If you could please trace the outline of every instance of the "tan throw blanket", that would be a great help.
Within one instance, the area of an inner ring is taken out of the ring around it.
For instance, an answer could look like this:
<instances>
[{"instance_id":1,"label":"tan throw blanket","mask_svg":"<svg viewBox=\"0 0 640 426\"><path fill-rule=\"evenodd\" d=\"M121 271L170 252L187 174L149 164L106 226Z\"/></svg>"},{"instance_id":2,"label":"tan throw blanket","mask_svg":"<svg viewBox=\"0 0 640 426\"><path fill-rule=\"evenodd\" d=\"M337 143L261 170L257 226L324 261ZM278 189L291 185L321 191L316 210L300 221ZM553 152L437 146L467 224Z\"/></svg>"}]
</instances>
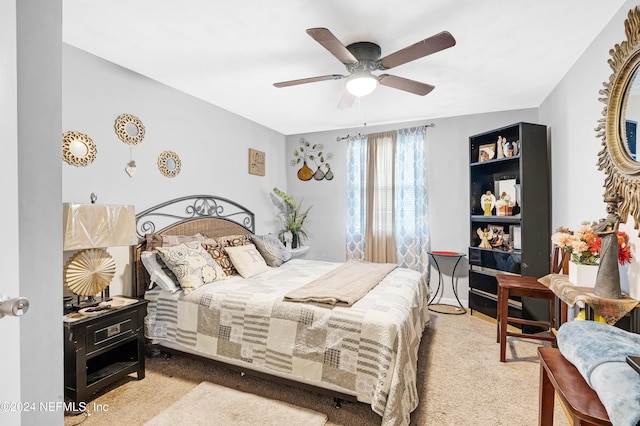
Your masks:
<instances>
[{"instance_id":1,"label":"tan throw blanket","mask_svg":"<svg viewBox=\"0 0 640 426\"><path fill-rule=\"evenodd\" d=\"M356 260L352 260L327 273L313 281L301 287L291 291L284 296L284 301L299 302L314 302L345 306L350 306L363 297L393 270L398 266L396 264L382 263L374 263Z\"/></svg>"}]
</instances>

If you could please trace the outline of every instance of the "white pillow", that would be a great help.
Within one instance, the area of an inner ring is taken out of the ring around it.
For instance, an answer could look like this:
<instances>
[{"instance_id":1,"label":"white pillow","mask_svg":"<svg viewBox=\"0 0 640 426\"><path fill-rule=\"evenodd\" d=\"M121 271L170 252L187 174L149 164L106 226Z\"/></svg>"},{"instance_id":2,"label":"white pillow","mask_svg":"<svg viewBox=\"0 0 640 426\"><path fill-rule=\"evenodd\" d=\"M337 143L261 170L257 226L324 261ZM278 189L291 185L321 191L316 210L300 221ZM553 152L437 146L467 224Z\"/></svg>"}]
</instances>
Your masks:
<instances>
[{"instance_id":1,"label":"white pillow","mask_svg":"<svg viewBox=\"0 0 640 426\"><path fill-rule=\"evenodd\" d=\"M177 279L167 266L158 259L158 253L155 251L143 251L140 255L141 260L145 268L149 274L151 283L157 285L162 289L174 293L180 290Z\"/></svg>"},{"instance_id":2,"label":"white pillow","mask_svg":"<svg viewBox=\"0 0 640 426\"><path fill-rule=\"evenodd\" d=\"M162 256L162 258L166 264L176 276L185 294L205 284L226 278L226 274L220 266L201 245L200 242L194 242L184 243L169 247L158 247L157 249Z\"/></svg>"},{"instance_id":3,"label":"white pillow","mask_svg":"<svg viewBox=\"0 0 640 426\"><path fill-rule=\"evenodd\" d=\"M224 247L232 263L239 273L244 278L248 278L255 275L270 269L254 244L232 247Z\"/></svg>"}]
</instances>

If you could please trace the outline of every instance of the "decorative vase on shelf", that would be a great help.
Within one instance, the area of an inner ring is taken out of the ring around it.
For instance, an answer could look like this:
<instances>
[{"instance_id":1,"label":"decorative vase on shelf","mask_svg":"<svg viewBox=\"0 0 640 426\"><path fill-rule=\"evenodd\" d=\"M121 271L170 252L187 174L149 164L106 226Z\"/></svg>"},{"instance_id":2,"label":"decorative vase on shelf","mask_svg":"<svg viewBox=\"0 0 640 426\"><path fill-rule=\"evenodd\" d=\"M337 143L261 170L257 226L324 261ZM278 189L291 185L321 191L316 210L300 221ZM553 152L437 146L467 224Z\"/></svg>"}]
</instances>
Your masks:
<instances>
[{"instance_id":1,"label":"decorative vase on shelf","mask_svg":"<svg viewBox=\"0 0 640 426\"><path fill-rule=\"evenodd\" d=\"M300 243L299 239L299 235L298 232L292 231L292 235L291 248L294 249L298 248Z\"/></svg>"},{"instance_id":2,"label":"decorative vase on shelf","mask_svg":"<svg viewBox=\"0 0 640 426\"><path fill-rule=\"evenodd\" d=\"M569 264L569 281L576 286L594 288L598 271L598 265L590 265L580 264L570 261Z\"/></svg>"}]
</instances>

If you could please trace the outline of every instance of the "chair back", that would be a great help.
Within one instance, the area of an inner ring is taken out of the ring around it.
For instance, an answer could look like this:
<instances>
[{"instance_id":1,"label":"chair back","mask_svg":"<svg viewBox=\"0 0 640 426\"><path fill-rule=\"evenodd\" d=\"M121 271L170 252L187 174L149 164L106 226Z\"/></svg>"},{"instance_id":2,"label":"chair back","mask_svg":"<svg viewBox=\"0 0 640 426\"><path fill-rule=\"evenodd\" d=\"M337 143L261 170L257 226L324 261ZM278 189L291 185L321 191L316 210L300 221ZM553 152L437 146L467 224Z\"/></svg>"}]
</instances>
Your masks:
<instances>
[{"instance_id":1,"label":"chair back","mask_svg":"<svg viewBox=\"0 0 640 426\"><path fill-rule=\"evenodd\" d=\"M569 253L554 245L552 251L551 258L550 273L555 274L568 274Z\"/></svg>"}]
</instances>

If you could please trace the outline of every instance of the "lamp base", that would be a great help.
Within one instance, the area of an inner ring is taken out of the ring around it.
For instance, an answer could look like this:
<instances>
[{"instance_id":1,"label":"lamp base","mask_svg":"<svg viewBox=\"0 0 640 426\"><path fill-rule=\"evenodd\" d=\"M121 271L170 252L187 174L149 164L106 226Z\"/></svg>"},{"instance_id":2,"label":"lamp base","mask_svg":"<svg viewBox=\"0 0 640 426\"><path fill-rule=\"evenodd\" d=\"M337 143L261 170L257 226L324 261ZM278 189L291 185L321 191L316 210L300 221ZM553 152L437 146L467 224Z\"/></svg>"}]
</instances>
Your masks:
<instances>
[{"instance_id":1,"label":"lamp base","mask_svg":"<svg viewBox=\"0 0 640 426\"><path fill-rule=\"evenodd\" d=\"M75 302L71 304L71 311L78 311L82 309L99 306L98 305L103 302L107 302L113 299L107 295L103 295L98 297L89 296L83 299L78 295Z\"/></svg>"}]
</instances>

